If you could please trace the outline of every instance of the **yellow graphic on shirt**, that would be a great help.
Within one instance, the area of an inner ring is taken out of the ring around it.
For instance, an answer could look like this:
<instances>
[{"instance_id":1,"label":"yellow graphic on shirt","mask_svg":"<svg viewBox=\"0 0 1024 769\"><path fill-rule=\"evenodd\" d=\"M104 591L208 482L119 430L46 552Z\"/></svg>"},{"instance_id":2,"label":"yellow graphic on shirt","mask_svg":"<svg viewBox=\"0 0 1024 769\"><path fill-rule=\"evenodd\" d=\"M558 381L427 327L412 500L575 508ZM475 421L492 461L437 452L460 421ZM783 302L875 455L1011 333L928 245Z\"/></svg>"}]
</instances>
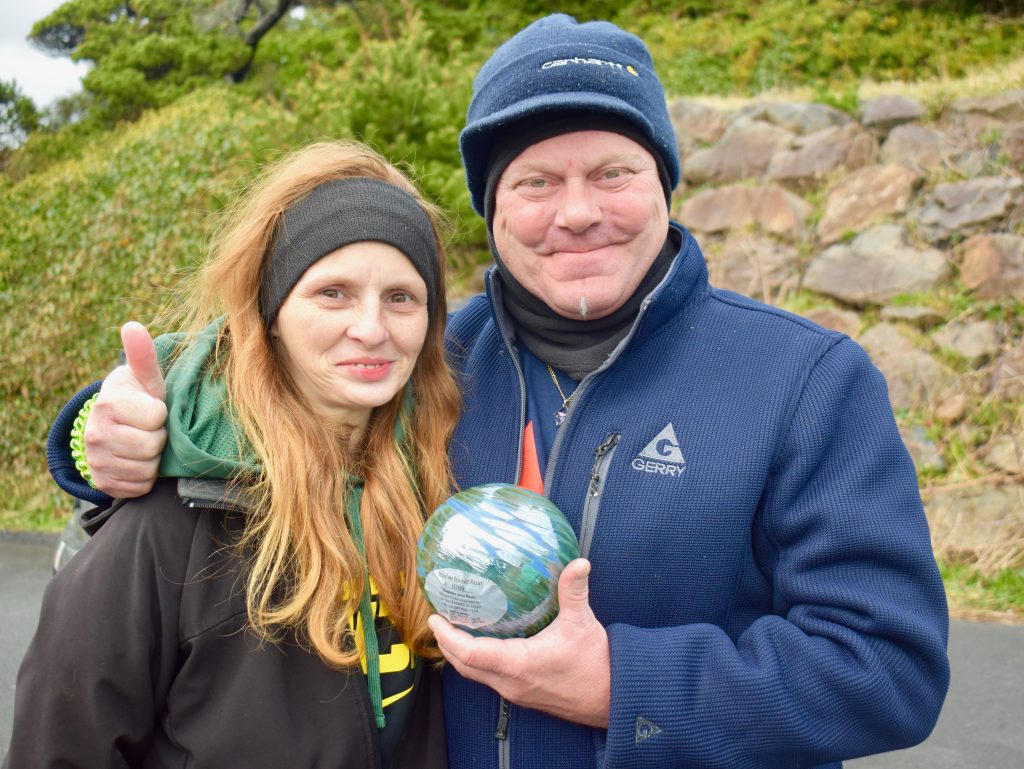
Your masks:
<instances>
[{"instance_id":1,"label":"yellow graphic on shirt","mask_svg":"<svg viewBox=\"0 0 1024 769\"><path fill-rule=\"evenodd\" d=\"M393 703L401 699L412 692L414 686L410 686L405 690L388 697L382 698L382 708L386 708Z\"/></svg>"},{"instance_id":2,"label":"yellow graphic on shirt","mask_svg":"<svg viewBox=\"0 0 1024 769\"><path fill-rule=\"evenodd\" d=\"M378 656L382 687L388 689L386 675L404 673L406 678L411 681L408 671L415 669L416 660L409 647L402 642L396 633L392 632L393 640L388 649L380 648ZM353 633L359 650L361 668L365 675L368 670L363 639L362 617L358 613L349 619L349 626ZM389 612L380 600L376 583L371 575L370 579L371 599L371 607L375 621L390 617ZM386 707L411 693L414 686L410 685L401 691L385 696L381 704ZM378 639L382 640L382 634L378 629Z\"/></svg>"}]
</instances>

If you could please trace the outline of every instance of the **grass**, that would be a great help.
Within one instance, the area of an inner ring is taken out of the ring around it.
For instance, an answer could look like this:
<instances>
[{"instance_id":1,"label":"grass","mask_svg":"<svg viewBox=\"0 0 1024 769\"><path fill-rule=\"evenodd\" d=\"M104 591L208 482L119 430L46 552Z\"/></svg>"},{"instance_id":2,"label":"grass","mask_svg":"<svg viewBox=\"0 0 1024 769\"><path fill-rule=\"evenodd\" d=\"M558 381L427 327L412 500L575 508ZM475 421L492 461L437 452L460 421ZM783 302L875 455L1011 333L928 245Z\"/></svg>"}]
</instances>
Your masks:
<instances>
[{"instance_id":1,"label":"grass","mask_svg":"<svg viewBox=\"0 0 1024 769\"><path fill-rule=\"evenodd\" d=\"M1024 85L1024 56L1002 64L983 68L959 78L938 77L915 82L892 81L878 82L866 80L860 84L858 92L861 99L868 99L891 93L897 93L919 100L935 118L955 101L1001 93L1020 88Z\"/></svg>"},{"instance_id":2,"label":"grass","mask_svg":"<svg viewBox=\"0 0 1024 769\"><path fill-rule=\"evenodd\" d=\"M821 101L848 106L855 102L859 103L885 95L898 94L920 101L927 111L926 119L936 119L956 101L998 94L1024 87L1024 55L1004 64L985 67L963 77L936 77L913 81L894 80L878 81L864 79L858 85L833 92L820 86L803 86L768 89L754 96L744 95L693 95L696 101L727 111L735 110L753 102L766 101L800 102L809 101Z\"/></svg>"},{"instance_id":3,"label":"grass","mask_svg":"<svg viewBox=\"0 0 1024 769\"><path fill-rule=\"evenodd\" d=\"M951 616L964 619L985 619L1024 624L1024 568L1007 568L988 575L968 563L940 562L940 568L947 594Z\"/></svg>"}]
</instances>

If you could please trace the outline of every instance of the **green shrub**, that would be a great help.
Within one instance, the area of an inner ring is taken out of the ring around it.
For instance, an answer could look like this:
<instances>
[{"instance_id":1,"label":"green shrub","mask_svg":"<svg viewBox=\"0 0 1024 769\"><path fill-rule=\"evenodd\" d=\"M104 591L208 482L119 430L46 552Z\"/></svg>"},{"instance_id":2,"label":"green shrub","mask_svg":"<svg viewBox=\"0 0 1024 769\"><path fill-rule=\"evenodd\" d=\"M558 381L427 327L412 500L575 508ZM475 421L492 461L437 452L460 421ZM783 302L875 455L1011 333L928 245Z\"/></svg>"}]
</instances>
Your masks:
<instances>
[{"instance_id":1,"label":"green shrub","mask_svg":"<svg viewBox=\"0 0 1024 769\"><path fill-rule=\"evenodd\" d=\"M813 4L798 0L752 3L735 1L716 4L695 18L686 18L676 10L667 24L665 15L657 11L627 22L627 26L648 40L669 94L756 94L768 89L805 85L825 90L840 90L865 78L881 81L895 79L910 81L941 76L958 77L978 66L1007 60L1019 55L1024 28L1021 18L995 18L980 11L962 13L941 6L924 9L878 0L851 4L842 0L819 0Z\"/></svg>"},{"instance_id":2,"label":"green shrub","mask_svg":"<svg viewBox=\"0 0 1024 769\"><path fill-rule=\"evenodd\" d=\"M211 222L208 215L231 197L240 177L250 175L272 150L283 115L271 109L253 110L251 102L224 88L213 88L186 98L164 111L150 113L137 124L118 130L81 154L10 186L0 203L0 333L5 341L5 365L0 372L0 396L6 406L0 416L0 432L5 468L0 488L4 500L0 521L28 508L53 513L63 501L48 479L42 450L47 428L61 403L80 386L103 375L117 357L119 324L132 317L149 322L176 283L182 270L200 258Z\"/></svg>"},{"instance_id":3,"label":"green shrub","mask_svg":"<svg viewBox=\"0 0 1024 769\"><path fill-rule=\"evenodd\" d=\"M477 66L473 53L465 50L459 40L449 40L443 53L436 53L437 35L415 14L406 19L404 33L392 39L369 39L336 70L314 71L315 76L298 82L283 96L296 120L298 144L323 138L357 138L370 144L398 163L405 165L427 195L449 211L455 228L453 243L459 247L470 243L484 247L483 225L472 211L458 152L458 139L471 93L472 76Z\"/></svg>"}]
</instances>

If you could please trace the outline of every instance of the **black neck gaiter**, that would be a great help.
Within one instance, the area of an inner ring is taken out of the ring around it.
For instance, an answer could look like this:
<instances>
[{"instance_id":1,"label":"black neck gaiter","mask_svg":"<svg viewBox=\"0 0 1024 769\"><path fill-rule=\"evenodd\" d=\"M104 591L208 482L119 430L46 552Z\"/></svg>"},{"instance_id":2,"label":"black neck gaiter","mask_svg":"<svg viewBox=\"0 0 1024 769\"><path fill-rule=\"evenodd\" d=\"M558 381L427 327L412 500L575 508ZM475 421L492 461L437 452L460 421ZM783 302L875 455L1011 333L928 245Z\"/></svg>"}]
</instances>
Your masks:
<instances>
[{"instance_id":1,"label":"black neck gaiter","mask_svg":"<svg viewBox=\"0 0 1024 769\"><path fill-rule=\"evenodd\" d=\"M675 229L670 229L664 244L655 260L632 296L619 308L608 316L591 320L575 320L559 315L540 299L530 293L513 277L497 255L492 241L492 250L495 254L496 272L502 283L502 300L505 311L511 319L518 338L540 360L567 373L572 378L578 381L602 365L616 346L627 334L640 309L642 301L666 276L680 245Z\"/></svg>"}]
</instances>

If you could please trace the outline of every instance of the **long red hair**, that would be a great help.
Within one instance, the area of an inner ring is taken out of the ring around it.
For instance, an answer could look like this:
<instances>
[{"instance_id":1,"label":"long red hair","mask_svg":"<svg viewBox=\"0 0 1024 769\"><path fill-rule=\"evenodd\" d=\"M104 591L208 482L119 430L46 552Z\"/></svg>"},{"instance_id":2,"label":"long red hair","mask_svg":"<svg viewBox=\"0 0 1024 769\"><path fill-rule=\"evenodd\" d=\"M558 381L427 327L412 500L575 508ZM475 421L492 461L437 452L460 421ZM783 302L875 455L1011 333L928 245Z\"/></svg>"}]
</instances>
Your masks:
<instances>
[{"instance_id":1,"label":"long red hair","mask_svg":"<svg viewBox=\"0 0 1024 769\"><path fill-rule=\"evenodd\" d=\"M454 484L446 450L459 415L460 395L444 356L444 324L447 312L443 289L433 298L427 336L411 378L415 404L401 444L394 439L404 392L373 411L361 444L353 449L347 434L317 418L287 377L258 309L259 285L278 221L289 207L325 181L353 177L370 177L398 186L413 195L432 219L437 243L439 285L443 284L444 254L436 209L424 200L409 179L379 154L354 142L325 142L311 145L272 164L229 213L217 239L214 256L200 272L190 304L192 319L197 325L220 315L228 316L218 343L231 407L264 472L259 477L242 479L254 502L242 543L248 562L247 603L250 626L265 639L277 640L285 629L293 630L330 665L347 666L357 663L358 653L350 638L350 620L356 616L366 580L362 557L349 529L346 505L352 476L365 480L360 512L367 562L383 603L402 640L420 657L439 657L426 621L430 611L415 582L416 541L426 516L451 493Z\"/></svg>"}]
</instances>

